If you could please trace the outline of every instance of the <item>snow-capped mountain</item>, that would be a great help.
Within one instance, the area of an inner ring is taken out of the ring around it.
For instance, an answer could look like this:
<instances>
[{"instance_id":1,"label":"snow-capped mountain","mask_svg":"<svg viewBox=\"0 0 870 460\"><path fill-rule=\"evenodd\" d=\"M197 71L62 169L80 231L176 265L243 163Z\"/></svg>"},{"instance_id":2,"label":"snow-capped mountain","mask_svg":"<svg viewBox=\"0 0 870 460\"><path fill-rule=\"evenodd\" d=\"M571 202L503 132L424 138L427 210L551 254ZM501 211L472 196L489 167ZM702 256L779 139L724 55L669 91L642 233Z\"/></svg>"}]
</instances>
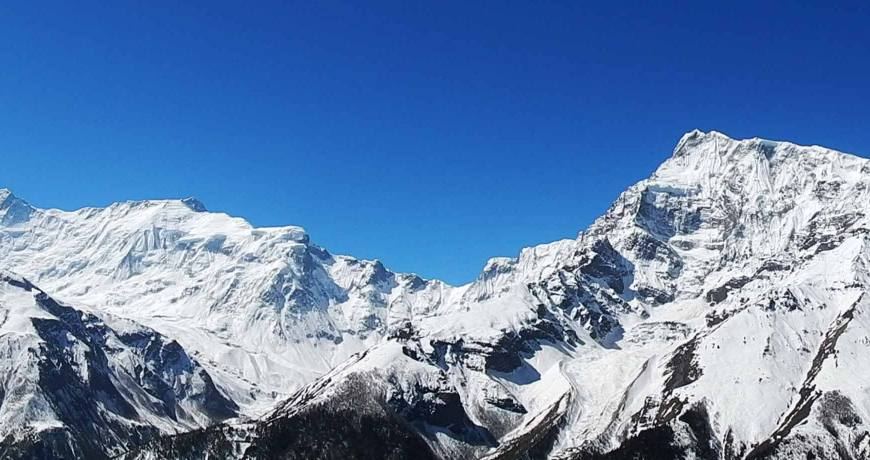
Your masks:
<instances>
[{"instance_id":1,"label":"snow-capped mountain","mask_svg":"<svg viewBox=\"0 0 870 460\"><path fill-rule=\"evenodd\" d=\"M36 209L4 189L0 193L0 266L22 273L54 295L68 301L135 320L175 338L198 357L231 392L247 414L259 413L303 384L315 379L352 355L378 343L392 323L404 323L418 311L425 312L441 303L450 291L443 283L392 273L380 263L333 255L310 242L307 234L299 227L254 228L242 219L205 211L204 205L193 199L118 203L102 209L87 208L72 212Z\"/></svg>"},{"instance_id":2,"label":"snow-capped mountain","mask_svg":"<svg viewBox=\"0 0 870 460\"><path fill-rule=\"evenodd\" d=\"M672 156L649 177L626 190L607 212L576 238L525 249L515 258L491 259L477 280L460 288L389 271L380 264L327 253L296 227L256 229L241 220L209 212L194 200L135 202L69 212L36 209L6 192L0 195L0 266L13 268L60 298L102 312L133 318L176 340L194 355L250 419L155 439L127 453L128 458L677 458L870 458L870 239L870 161L831 150L757 139L733 140L719 133L694 131L682 137Z\"/></svg>"},{"instance_id":3,"label":"snow-capped mountain","mask_svg":"<svg viewBox=\"0 0 870 460\"><path fill-rule=\"evenodd\" d=\"M59 303L26 279L7 272L0 272L0 396L0 458L102 458L123 453L129 448L158 435L182 432L210 425L237 415L238 407L215 386L209 374L174 341L129 320L110 316L98 317Z\"/></svg>"}]
</instances>

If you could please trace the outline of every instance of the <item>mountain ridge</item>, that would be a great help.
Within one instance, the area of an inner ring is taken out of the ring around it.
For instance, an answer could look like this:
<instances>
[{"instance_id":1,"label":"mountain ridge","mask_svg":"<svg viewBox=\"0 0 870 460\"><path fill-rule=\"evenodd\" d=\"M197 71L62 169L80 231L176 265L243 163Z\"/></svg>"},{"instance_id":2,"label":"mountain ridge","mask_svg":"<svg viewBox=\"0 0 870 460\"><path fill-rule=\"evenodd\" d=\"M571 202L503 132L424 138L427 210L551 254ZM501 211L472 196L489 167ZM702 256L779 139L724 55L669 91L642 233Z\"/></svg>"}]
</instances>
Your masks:
<instances>
[{"instance_id":1,"label":"mountain ridge","mask_svg":"<svg viewBox=\"0 0 870 460\"><path fill-rule=\"evenodd\" d=\"M865 293L870 285L870 160L822 148L760 139L734 140L721 133L685 133L670 156L650 177L629 187L578 237L525 248L514 258L491 258L475 281L459 286L390 271L382 263L333 255L313 243L300 227L255 228L238 218L196 210L181 200L131 202L70 212L37 209L0 226L0 261L18 268L59 295L97 310L127 315L179 340L197 356L250 421L158 440L130 453L131 458L199 457L244 437L244 448L226 455L252 458L375 455L409 459L422 441L433 457L627 458L644 453L649 458L786 458L797 453L825 458L835 451L854 457L870 454L870 406L864 403L863 334L870 331ZM286 434L329 421L334 433L309 433L280 441ZM356 452L332 435L347 437L370 450ZM373 437L392 450L383 451L362 441ZM373 401L348 414L348 401ZM390 428L369 432L372 423Z\"/></svg>"}]
</instances>

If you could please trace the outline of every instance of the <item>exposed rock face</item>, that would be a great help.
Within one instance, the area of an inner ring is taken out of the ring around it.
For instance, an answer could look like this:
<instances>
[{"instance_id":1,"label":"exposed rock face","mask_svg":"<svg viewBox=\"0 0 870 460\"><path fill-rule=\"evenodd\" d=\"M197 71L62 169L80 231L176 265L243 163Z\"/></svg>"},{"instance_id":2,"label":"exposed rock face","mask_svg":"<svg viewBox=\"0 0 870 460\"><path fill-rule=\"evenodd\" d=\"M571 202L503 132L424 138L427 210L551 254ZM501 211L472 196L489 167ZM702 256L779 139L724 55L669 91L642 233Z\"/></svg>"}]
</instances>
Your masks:
<instances>
[{"instance_id":1,"label":"exposed rock face","mask_svg":"<svg viewBox=\"0 0 870 460\"><path fill-rule=\"evenodd\" d=\"M209 374L174 341L128 320L98 317L59 303L24 278L0 271L0 368L4 377L0 390L0 455L4 458L107 458L159 435L210 425L236 416L238 407L215 386Z\"/></svg>"},{"instance_id":2,"label":"exposed rock face","mask_svg":"<svg viewBox=\"0 0 870 460\"><path fill-rule=\"evenodd\" d=\"M0 264L18 265L28 277L94 309L141 319L198 355L219 389L253 418L144 441L125 454L130 458L678 458L870 458L870 386L870 297L870 161L830 150L756 139L737 141L720 134L694 131L683 136L672 155L651 177L628 188L605 213L576 238L524 249L517 258L492 258L476 281L459 288L389 271L382 264L333 255L312 243L300 228L256 229L238 219L206 212L200 202L178 201L127 203L69 213L31 208L0 226ZM160 419L171 419L173 399L161 386L142 379L157 396Z\"/></svg>"}]
</instances>

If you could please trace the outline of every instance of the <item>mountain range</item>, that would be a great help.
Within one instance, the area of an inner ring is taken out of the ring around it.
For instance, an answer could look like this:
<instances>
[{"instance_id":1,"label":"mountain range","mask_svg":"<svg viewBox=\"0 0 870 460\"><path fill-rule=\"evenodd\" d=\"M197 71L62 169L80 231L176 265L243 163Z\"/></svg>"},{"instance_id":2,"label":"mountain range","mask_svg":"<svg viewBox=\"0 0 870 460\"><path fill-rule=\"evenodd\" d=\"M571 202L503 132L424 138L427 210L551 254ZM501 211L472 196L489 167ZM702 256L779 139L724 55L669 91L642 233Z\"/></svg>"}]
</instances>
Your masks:
<instances>
[{"instance_id":1,"label":"mountain range","mask_svg":"<svg viewBox=\"0 0 870 460\"><path fill-rule=\"evenodd\" d=\"M255 228L241 218L210 212L196 199L125 202L74 211L36 208L5 189L0 194L0 458L211 459L215 458L652 459L870 459L870 160L826 149L758 139L736 140L716 132L691 131L680 139L672 155L648 178L631 186L578 237L523 249L516 258L491 258L475 281L461 287L389 270L381 262L331 254L299 227Z\"/></svg>"}]
</instances>

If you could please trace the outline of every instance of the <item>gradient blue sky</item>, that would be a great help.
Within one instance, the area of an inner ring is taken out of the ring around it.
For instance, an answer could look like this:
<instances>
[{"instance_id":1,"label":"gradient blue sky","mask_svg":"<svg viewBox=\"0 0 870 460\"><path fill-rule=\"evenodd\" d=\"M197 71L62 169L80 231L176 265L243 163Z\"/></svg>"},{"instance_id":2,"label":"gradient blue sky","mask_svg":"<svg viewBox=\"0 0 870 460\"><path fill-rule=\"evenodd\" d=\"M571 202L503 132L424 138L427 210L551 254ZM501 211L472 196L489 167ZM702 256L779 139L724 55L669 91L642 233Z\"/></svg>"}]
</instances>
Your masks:
<instances>
[{"instance_id":1,"label":"gradient blue sky","mask_svg":"<svg viewBox=\"0 0 870 460\"><path fill-rule=\"evenodd\" d=\"M870 18L866 2L834 6L776 6L762 2L404 2L207 2L184 6L171 2L38 2L0 4L0 183L37 206L69 209L127 199L197 196L211 209L242 216L258 225L303 225L315 241L334 252L381 259L392 268L459 283L473 279L489 256L515 255L521 247L576 235L627 186L649 174L667 156L683 132L696 128L721 131L736 137L763 137L824 145L856 153L870 153Z\"/></svg>"}]
</instances>

